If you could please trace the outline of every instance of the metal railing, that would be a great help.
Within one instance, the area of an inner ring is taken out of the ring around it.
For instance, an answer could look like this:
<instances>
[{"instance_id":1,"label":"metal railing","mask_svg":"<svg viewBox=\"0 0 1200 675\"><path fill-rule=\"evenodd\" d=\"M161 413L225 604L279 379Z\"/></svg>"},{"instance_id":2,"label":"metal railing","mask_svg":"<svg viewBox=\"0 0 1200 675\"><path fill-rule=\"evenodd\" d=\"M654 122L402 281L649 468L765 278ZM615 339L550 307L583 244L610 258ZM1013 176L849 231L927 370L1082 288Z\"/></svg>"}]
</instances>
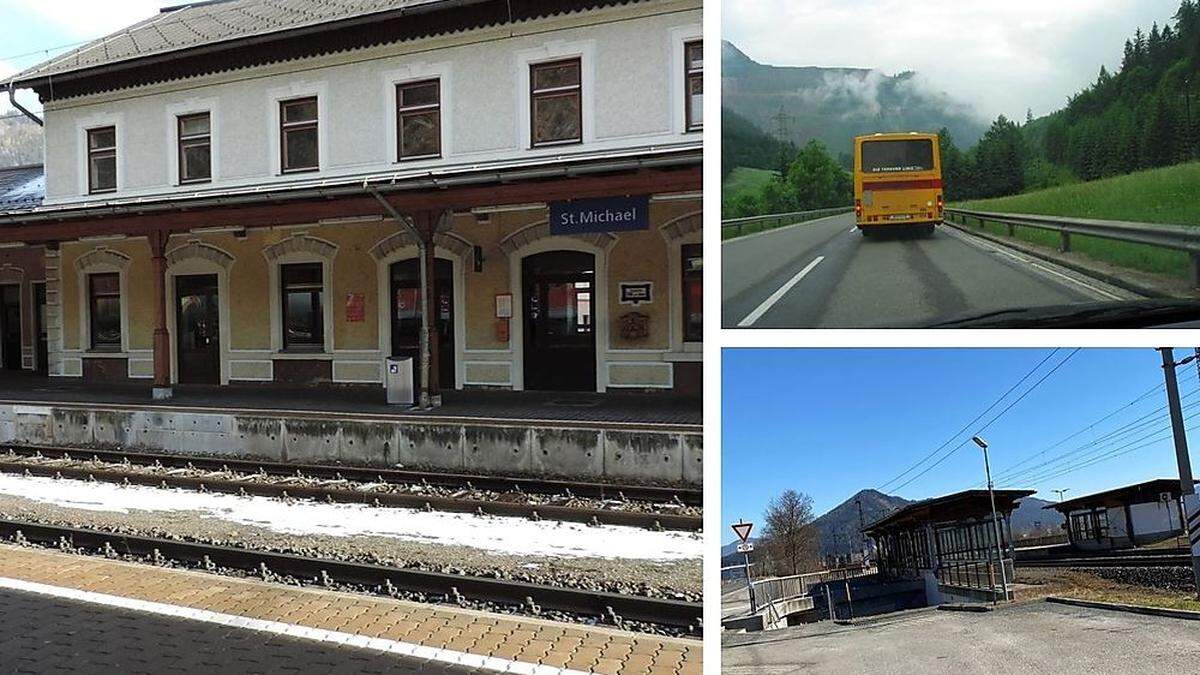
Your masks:
<instances>
[{"instance_id":1,"label":"metal railing","mask_svg":"<svg viewBox=\"0 0 1200 675\"><path fill-rule=\"evenodd\" d=\"M998 593L1007 592L1002 581L1000 569L994 558L983 558L979 559L943 560L939 563L936 576L942 584ZM1002 562L1006 578L1011 589L1015 574L1013 558L1004 558Z\"/></svg>"},{"instance_id":2,"label":"metal railing","mask_svg":"<svg viewBox=\"0 0 1200 675\"><path fill-rule=\"evenodd\" d=\"M745 233L750 233L778 228L786 224L793 224L812 220L830 215L836 215L853 211L853 206L845 206L797 212L765 215L723 220L722 225L722 239L726 239L741 236Z\"/></svg>"},{"instance_id":3,"label":"metal railing","mask_svg":"<svg viewBox=\"0 0 1200 675\"><path fill-rule=\"evenodd\" d=\"M847 568L775 578L763 579L752 584L752 607L754 611L772 608L775 603L807 595L812 587L820 583L853 578L874 574L878 571L874 566L864 568Z\"/></svg>"},{"instance_id":4,"label":"metal railing","mask_svg":"<svg viewBox=\"0 0 1200 675\"><path fill-rule=\"evenodd\" d=\"M1006 225L1008 236L1014 236L1016 228L1023 227L1059 233L1059 252L1071 251L1071 237L1075 235L1086 236L1127 243L1140 244L1188 253L1191 261L1190 279L1193 287L1200 288L1200 227L1189 226L1101 220L1024 214L1009 214L953 208L945 208L946 220L965 227L971 219L981 228L988 222Z\"/></svg>"}]
</instances>

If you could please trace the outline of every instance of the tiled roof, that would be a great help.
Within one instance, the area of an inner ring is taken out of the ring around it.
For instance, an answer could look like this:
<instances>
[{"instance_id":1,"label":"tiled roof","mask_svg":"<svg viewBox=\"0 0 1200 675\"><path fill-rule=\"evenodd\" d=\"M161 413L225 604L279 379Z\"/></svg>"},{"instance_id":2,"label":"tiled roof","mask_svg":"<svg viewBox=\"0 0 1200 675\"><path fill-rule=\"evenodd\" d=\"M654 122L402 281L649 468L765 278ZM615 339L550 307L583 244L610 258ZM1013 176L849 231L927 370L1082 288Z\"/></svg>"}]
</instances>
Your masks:
<instances>
[{"instance_id":1,"label":"tiled roof","mask_svg":"<svg viewBox=\"0 0 1200 675\"><path fill-rule=\"evenodd\" d=\"M9 168L0 168L0 213L7 212L30 210L40 206L43 200L45 191L45 178L43 165L29 165Z\"/></svg>"},{"instance_id":2,"label":"tiled roof","mask_svg":"<svg viewBox=\"0 0 1200 675\"><path fill-rule=\"evenodd\" d=\"M28 69L14 77L17 82L80 70L232 40L265 35L330 22L361 17L375 13L410 9L449 1L445 0L211 0L164 8L159 14Z\"/></svg>"}]
</instances>

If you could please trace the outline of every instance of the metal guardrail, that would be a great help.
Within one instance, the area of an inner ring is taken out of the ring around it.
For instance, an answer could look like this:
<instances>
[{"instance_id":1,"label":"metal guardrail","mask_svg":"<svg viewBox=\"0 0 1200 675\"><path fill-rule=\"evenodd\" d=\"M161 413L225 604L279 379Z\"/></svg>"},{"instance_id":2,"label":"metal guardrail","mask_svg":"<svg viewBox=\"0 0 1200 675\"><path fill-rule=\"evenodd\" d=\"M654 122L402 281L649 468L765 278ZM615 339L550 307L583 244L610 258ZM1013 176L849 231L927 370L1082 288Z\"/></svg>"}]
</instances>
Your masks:
<instances>
[{"instance_id":1,"label":"metal guardrail","mask_svg":"<svg viewBox=\"0 0 1200 675\"><path fill-rule=\"evenodd\" d=\"M756 225L769 225L769 227L759 227L756 231L778 228L786 224L798 223L823 217L853 211L853 206L845 206L805 211L784 213L723 220L721 225L722 231L722 239L740 236L747 230ZM727 234L730 230L734 230L732 234Z\"/></svg>"},{"instance_id":2,"label":"metal guardrail","mask_svg":"<svg viewBox=\"0 0 1200 675\"><path fill-rule=\"evenodd\" d=\"M775 603L807 595L813 586L822 583L870 575L879 571L874 566L865 568L847 568L760 580L752 583L752 611L772 610Z\"/></svg>"},{"instance_id":3,"label":"metal guardrail","mask_svg":"<svg viewBox=\"0 0 1200 675\"><path fill-rule=\"evenodd\" d=\"M955 586L999 593L1005 590L999 567L994 558L985 558L981 559L945 560L940 562L936 575L940 583ZM1010 589L1015 579L1014 559L1005 557L1002 561L1006 578Z\"/></svg>"},{"instance_id":4,"label":"metal guardrail","mask_svg":"<svg viewBox=\"0 0 1200 675\"><path fill-rule=\"evenodd\" d=\"M1188 253L1191 261L1190 279L1193 287L1200 288L1200 227L1089 219L1023 214L1009 214L953 208L945 208L946 219L960 225L967 226L969 220L974 220L981 227L988 222L1006 225L1008 235L1013 236L1017 227L1024 227L1060 233L1059 252L1070 252L1072 235L1086 236L1128 243L1140 244Z\"/></svg>"}]
</instances>

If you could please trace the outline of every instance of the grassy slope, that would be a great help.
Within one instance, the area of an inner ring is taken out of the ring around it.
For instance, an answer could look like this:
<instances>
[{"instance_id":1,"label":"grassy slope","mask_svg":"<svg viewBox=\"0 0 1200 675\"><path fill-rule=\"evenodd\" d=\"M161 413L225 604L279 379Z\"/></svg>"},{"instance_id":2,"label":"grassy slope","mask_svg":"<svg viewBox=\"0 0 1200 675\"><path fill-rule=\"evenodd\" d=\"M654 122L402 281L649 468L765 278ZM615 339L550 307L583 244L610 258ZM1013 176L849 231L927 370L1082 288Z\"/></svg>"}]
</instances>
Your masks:
<instances>
[{"instance_id":1,"label":"grassy slope","mask_svg":"<svg viewBox=\"0 0 1200 675\"><path fill-rule=\"evenodd\" d=\"M1034 214L1183 225L1200 227L1200 202L1195 196L1200 190L1200 163L1196 162L1002 198L961 203L954 206L984 211ZM1073 237L1072 249L1094 258L1122 266L1180 277L1187 275L1189 262L1186 254L1139 245L1107 241L1084 237ZM1018 228L1017 237L1046 246L1057 246L1058 236L1054 233ZM1001 226L988 226L996 234L1004 232Z\"/></svg>"},{"instance_id":2,"label":"grassy slope","mask_svg":"<svg viewBox=\"0 0 1200 675\"><path fill-rule=\"evenodd\" d=\"M755 168L739 166L733 169L729 175L725 178L722 184L722 202L724 206L730 204L738 195L748 191L757 193L776 173L772 171Z\"/></svg>"}]
</instances>

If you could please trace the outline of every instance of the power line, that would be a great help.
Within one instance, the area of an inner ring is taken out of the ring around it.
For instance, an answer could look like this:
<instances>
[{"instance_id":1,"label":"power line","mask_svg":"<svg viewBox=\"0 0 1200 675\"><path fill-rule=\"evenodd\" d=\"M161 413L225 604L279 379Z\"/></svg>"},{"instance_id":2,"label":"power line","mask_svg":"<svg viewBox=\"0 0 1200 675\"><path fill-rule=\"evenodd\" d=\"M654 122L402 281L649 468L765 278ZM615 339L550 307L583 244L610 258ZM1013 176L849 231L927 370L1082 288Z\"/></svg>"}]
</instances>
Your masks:
<instances>
[{"instance_id":1,"label":"power line","mask_svg":"<svg viewBox=\"0 0 1200 675\"><path fill-rule=\"evenodd\" d=\"M976 422L998 405L1024 382L1028 379L1058 352L1058 347L1050 352L1047 356L985 409L961 428L934 450L901 473L888 481L879 485L876 489L882 491L919 467L949 445Z\"/></svg>"},{"instance_id":2,"label":"power line","mask_svg":"<svg viewBox=\"0 0 1200 675\"><path fill-rule=\"evenodd\" d=\"M977 433L982 433L1014 407L1076 355L1082 348L1076 348L1007 406L985 423L982 427L978 428ZM966 439L936 462L894 489L898 491L921 477L945 461L968 443L970 439ZM1051 355L1058 352L1057 348Z\"/></svg>"}]
</instances>

